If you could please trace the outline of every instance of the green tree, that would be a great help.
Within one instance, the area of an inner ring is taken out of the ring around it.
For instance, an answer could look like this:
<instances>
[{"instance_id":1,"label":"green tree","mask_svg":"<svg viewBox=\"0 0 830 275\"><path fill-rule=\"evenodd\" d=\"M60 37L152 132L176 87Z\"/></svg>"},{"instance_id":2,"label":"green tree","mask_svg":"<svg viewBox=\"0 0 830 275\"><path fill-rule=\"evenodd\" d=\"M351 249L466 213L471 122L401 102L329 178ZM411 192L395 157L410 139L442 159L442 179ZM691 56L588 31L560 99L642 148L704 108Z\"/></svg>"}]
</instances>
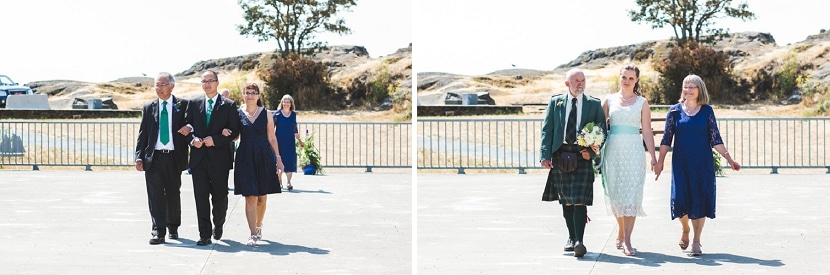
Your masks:
<instances>
[{"instance_id":1,"label":"green tree","mask_svg":"<svg viewBox=\"0 0 830 275\"><path fill-rule=\"evenodd\" d=\"M325 46L325 42L313 41L316 33L326 31L342 35L348 34L352 31L346 26L344 18L335 18L339 11L348 10L356 4L356 0L331 0L327 1L307 0L239 0L247 24L236 25L241 35L256 37L261 42L272 40L276 40L278 45L277 51L285 57L290 53L295 53L303 55L311 53L317 49Z\"/></svg>"},{"instance_id":2,"label":"green tree","mask_svg":"<svg viewBox=\"0 0 830 275\"><path fill-rule=\"evenodd\" d=\"M716 41L729 34L728 29L718 28L713 28L716 19L727 17L735 18L744 21L754 19L756 14L748 10L748 4L744 2L736 6L732 6L732 0L635 0L640 10L628 10L629 16L633 22L642 23L650 23L653 29L661 28L667 25L672 27L676 38L683 44L690 40L697 42L707 43Z\"/></svg>"}]
</instances>

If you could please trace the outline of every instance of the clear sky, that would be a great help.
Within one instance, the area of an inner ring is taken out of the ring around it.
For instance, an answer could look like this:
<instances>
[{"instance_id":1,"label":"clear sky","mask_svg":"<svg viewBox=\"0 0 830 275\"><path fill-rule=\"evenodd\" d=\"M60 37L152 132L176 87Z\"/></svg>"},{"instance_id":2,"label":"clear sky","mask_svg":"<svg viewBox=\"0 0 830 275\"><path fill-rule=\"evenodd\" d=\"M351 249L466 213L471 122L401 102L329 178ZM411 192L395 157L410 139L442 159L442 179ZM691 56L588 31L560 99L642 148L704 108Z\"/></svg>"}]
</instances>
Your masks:
<instances>
[{"instance_id":1,"label":"clear sky","mask_svg":"<svg viewBox=\"0 0 830 275\"><path fill-rule=\"evenodd\" d=\"M0 74L8 75L17 82L26 83L31 81L61 79L101 82L145 74L153 76L162 70L177 74L199 61L276 50L276 41L258 43L255 37L240 36L235 26L244 22L237 0L155 0L133 1L107 0L27 0L23 1L4 1L0 21L3 45L0 49ZM331 45L361 45L366 47L372 57L390 54L412 42L412 0L357 0L357 5L350 12L341 14L352 31L351 35L341 36L320 33L318 40L326 41Z\"/></svg>"},{"instance_id":2,"label":"clear sky","mask_svg":"<svg viewBox=\"0 0 830 275\"><path fill-rule=\"evenodd\" d=\"M485 74L502 69L509 69L513 63L519 68L550 70L574 59L587 50L632 44L653 40L667 39L675 35L671 28L651 29L650 25L637 24L629 19L627 10L637 8L635 0L590 0L586 1L534 0L490 1L468 0L415 0L414 62L416 72L444 72L473 75ZM771 33L779 46L802 41L809 35L818 34L821 28L830 30L830 22L825 14L830 10L830 2L821 0L777 1L767 0L748 0L749 10L756 14L755 20L745 22L733 19L720 19L717 26L729 28L731 32L754 31ZM737 0L732 3L744 2Z\"/></svg>"}]
</instances>

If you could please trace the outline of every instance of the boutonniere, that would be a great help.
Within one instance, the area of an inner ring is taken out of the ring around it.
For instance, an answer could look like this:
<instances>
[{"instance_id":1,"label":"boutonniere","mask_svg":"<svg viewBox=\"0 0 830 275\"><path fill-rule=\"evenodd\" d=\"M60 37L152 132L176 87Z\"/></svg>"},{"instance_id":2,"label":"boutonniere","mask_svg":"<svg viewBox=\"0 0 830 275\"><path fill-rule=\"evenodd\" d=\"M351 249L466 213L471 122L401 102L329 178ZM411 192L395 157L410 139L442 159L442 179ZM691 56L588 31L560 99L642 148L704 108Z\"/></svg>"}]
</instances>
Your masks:
<instances>
[{"instance_id":1,"label":"boutonniere","mask_svg":"<svg viewBox=\"0 0 830 275\"><path fill-rule=\"evenodd\" d=\"M563 105L563 101L559 101L556 105L558 107L564 106Z\"/></svg>"},{"instance_id":2,"label":"boutonniere","mask_svg":"<svg viewBox=\"0 0 830 275\"><path fill-rule=\"evenodd\" d=\"M180 112L181 105L181 101L177 101L174 105L174 112Z\"/></svg>"}]
</instances>

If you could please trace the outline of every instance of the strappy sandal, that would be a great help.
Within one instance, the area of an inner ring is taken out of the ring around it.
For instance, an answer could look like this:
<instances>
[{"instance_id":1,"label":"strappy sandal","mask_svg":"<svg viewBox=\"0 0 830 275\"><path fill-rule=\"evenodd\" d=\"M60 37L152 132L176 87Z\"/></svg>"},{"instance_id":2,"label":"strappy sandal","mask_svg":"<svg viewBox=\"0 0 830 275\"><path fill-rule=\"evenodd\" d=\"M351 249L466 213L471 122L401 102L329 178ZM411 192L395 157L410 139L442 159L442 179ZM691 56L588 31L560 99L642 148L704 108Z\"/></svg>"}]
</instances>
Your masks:
<instances>
[{"instance_id":1,"label":"strappy sandal","mask_svg":"<svg viewBox=\"0 0 830 275\"><path fill-rule=\"evenodd\" d=\"M702 251L700 247L703 246L698 242L694 242L692 245L691 252L688 254L691 256L700 256L702 255Z\"/></svg>"},{"instance_id":2,"label":"strappy sandal","mask_svg":"<svg viewBox=\"0 0 830 275\"><path fill-rule=\"evenodd\" d=\"M623 253L627 256L635 256L636 254L635 250L634 248L628 249L623 248Z\"/></svg>"},{"instance_id":3,"label":"strappy sandal","mask_svg":"<svg viewBox=\"0 0 830 275\"><path fill-rule=\"evenodd\" d=\"M289 181L288 186L288 188L286 188L290 191L293 190L293 187Z\"/></svg>"},{"instance_id":4,"label":"strappy sandal","mask_svg":"<svg viewBox=\"0 0 830 275\"><path fill-rule=\"evenodd\" d=\"M683 234L678 244L681 249L681 250L685 250L688 248L689 244L689 239L688 241L689 235L688 237L689 231L683 231ZM684 234L686 236L686 240L683 240L683 236Z\"/></svg>"},{"instance_id":5,"label":"strappy sandal","mask_svg":"<svg viewBox=\"0 0 830 275\"><path fill-rule=\"evenodd\" d=\"M256 235L251 235L248 240L246 244L248 246L256 246L257 239Z\"/></svg>"},{"instance_id":6,"label":"strappy sandal","mask_svg":"<svg viewBox=\"0 0 830 275\"><path fill-rule=\"evenodd\" d=\"M617 239L616 242L615 247L616 245L616 249L620 250L623 249L623 241L621 239Z\"/></svg>"},{"instance_id":7,"label":"strappy sandal","mask_svg":"<svg viewBox=\"0 0 830 275\"><path fill-rule=\"evenodd\" d=\"M258 226L260 227L256 227L256 232L255 237L256 235L257 240L261 240L262 239L262 235L261 230L262 232L262 225Z\"/></svg>"}]
</instances>

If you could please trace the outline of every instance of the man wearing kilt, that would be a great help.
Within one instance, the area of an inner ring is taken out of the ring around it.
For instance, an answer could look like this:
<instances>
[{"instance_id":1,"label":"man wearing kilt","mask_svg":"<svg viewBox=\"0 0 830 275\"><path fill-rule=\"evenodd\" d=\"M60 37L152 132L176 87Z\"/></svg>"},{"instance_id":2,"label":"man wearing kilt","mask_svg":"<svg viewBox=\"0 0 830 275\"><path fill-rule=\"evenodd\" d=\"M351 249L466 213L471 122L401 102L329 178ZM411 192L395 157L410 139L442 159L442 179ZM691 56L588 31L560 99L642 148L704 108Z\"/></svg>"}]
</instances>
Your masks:
<instances>
[{"instance_id":1,"label":"man wearing kilt","mask_svg":"<svg viewBox=\"0 0 830 275\"><path fill-rule=\"evenodd\" d=\"M594 175L592 160L598 149L578 146L576 140L577 133L587 124L592 122L604 129L605 115L599 99L583 94L586 82L584 73L579 69L572 69L566 73L565 84L568 88L569 93L552 97L547 108L541 134L541 166L550 169L542 200L547 201L559 201L563 209L563 213L569 233L569 238L565 246L564 251L573 251L575 257L583 257L587 252L583 239L587 217L587 207L593 203L593 189ZM567 163L564 159L570 154L576 153L575 157L576 167L575 171L568 171L562 163Z\"/></svg>"}]
</instances>

